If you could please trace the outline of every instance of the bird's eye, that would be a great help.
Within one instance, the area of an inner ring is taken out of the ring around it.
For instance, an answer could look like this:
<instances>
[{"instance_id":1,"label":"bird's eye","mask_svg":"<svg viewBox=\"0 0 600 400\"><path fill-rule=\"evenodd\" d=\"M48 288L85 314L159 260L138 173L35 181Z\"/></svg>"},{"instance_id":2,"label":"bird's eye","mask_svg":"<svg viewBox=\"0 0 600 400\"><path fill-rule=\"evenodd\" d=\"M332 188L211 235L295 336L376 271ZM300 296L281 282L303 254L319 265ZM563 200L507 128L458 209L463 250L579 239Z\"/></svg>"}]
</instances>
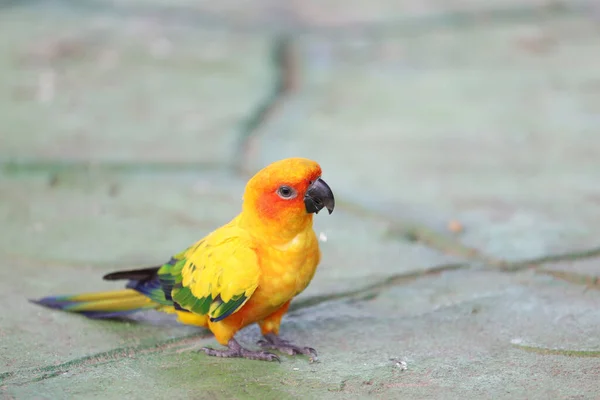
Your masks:
<instances>
[{"instance_id":1,"label":"bird's eye","mask_svg":"<svg viewBox=\"0 0 600 400\"><path fill-rule=\"evenodd\" d=\"M286 199L290 199L296 197L296 191L292 188L288 186L281 186L277 189L277 193L281 198Z\"/></svg>"}]
</instances>

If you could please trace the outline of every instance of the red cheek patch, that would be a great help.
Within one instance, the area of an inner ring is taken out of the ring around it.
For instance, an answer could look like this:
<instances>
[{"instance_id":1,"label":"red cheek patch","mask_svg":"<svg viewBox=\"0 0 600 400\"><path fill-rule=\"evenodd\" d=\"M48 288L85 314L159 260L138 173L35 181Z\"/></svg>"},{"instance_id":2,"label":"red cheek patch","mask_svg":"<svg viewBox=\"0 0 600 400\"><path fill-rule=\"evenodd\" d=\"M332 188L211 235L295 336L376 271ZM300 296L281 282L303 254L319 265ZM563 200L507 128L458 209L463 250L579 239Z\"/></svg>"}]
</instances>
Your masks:
<instances>
[{"instance_id":1,"label":"red cheek patch","mask_svg":"<svg viewBox=\"0 0 600 400\"><path fill-rule=\"evenodd\" d=\"M301 196L288 200L284 200L275 193L267 195L260 196L257 206L259 214L262 218L269 219L278 219L285 218L285 215L299 207L304 207L304 205Z\"/></svg>"}]
</instances>

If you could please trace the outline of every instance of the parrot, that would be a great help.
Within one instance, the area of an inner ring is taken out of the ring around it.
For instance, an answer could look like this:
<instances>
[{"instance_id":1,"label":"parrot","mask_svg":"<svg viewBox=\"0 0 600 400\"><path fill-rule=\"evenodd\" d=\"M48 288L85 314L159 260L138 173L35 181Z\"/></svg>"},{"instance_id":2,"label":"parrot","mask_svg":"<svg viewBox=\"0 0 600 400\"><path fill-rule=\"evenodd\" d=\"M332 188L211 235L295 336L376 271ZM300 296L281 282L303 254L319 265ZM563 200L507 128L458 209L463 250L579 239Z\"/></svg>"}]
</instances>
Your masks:
<instances>
[{"instance_id":1,"label":"parrot","mask_svg":"<svg viewBox=\"0 0 600 400\"><path fill-rule=\"evenodd\" d=\"M213 231L160 266L109 273L102 278L109 281L127 280L125 289L74 295L52 296L30 301L44 307L81 314L91 319L118 319L141 310L155 310L176 315L178 322L209 329L223 349L204 347L200 350L210 356L268 361L280 361L279 357L268 350L294 355L306 355L316 360L317 354L314 348L295 345L279 336L282 318L288 310L291 300L309 285L321 260L319 242L313 228L313 216L325 207L331 215L335 206L334 194L328 184L321 178L322 170L317 161L296 157L273 162L256 173L245 185L240 213L229 222ZM250 350L239 344L234 337L238 331L254 323L258 324L263 338L257 342L260 351Z\"/></svg>"}]
</instances>

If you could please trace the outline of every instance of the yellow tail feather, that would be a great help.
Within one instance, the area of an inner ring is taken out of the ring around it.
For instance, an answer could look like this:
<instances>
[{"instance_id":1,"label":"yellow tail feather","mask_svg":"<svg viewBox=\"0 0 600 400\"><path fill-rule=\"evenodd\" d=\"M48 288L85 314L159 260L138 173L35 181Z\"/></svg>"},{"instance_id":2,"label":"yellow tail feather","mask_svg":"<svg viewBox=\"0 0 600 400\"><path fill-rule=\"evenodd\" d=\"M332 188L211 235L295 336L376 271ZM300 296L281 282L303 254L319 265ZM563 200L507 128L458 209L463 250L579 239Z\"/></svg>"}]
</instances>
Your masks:
<instances>
[{"instance_id":1,"label":"yellow tail feather","mask_svg":"<svg viewBox=\"0 0 600 400\"><path fill-rule=\"evenodd\" d=\"M164 307L142 294L132 289L124 289L115 291L91 293L69 296L57 296L47 297L33 302L50 308L79 313L83 314L91 318L113 318L120 317L129 313L145 309L158 309Z\"/></svg>"},{"instance_id":2,"label":"yellow tail feather","mask_svg":"<svg viewBox=\"0 0 600 400\"><path fill-rule=\"evenodd\" d=\"M89 293L71 296L67 296L69 301L80 302L86 302L102 300L117 299L129 298L134 297L138 297L142 296L140 293L132 289L125 289L121 290L109 291L103 292L99 292Z\"/></svg>"},{"instance_id":3,"label":"yellow tail feather","mask_svg":"<svg viewBox=\"0 0 600 400\"><path fill-rule=\"evenodd\" d=\"M77 312L84 311L100 311L104 312L125 311L134 310L144 308L154 308L158 306L158 304L139 293L138 297L112 299L81 302L68 308L69 311Z\"/></svg>"}]
</instances>

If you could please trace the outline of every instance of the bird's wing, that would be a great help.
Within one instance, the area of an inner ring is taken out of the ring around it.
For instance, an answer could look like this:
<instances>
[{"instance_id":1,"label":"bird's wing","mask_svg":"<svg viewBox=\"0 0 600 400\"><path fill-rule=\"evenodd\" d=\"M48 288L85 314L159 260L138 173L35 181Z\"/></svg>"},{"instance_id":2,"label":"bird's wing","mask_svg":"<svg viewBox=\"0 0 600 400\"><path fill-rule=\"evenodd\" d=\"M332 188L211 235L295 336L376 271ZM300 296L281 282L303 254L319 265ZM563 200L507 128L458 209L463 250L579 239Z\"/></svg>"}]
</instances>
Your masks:
<instances>
[{"instance_id":1,"label":"bird's wing","mask_svg":"<svg viewBox=\"0 0 600 400\"><path fill-rule=\"evenodd\" d=\"M239 228L231 227L223 227L192 246L183 253L174 257L177 261L171 265L162 267L158 274L163 288L167 290L171 288L171 295L174 302L181 308L200 315L208 315L212 322L220 321L239 310L253 294L259 284L260 270L257 256L251 245L251 241Z\"/></svg>"}]
</instances>

